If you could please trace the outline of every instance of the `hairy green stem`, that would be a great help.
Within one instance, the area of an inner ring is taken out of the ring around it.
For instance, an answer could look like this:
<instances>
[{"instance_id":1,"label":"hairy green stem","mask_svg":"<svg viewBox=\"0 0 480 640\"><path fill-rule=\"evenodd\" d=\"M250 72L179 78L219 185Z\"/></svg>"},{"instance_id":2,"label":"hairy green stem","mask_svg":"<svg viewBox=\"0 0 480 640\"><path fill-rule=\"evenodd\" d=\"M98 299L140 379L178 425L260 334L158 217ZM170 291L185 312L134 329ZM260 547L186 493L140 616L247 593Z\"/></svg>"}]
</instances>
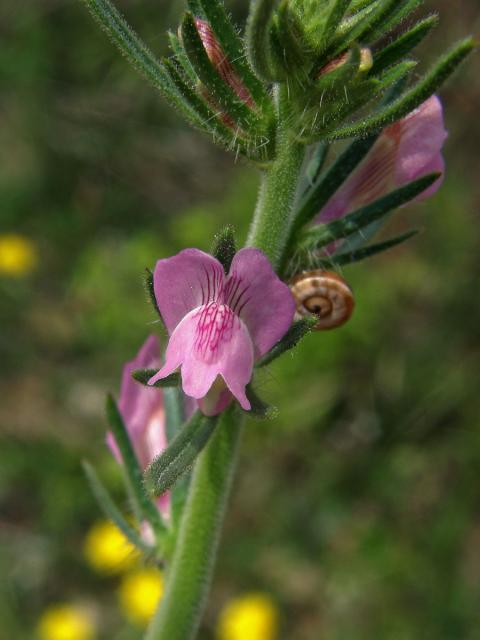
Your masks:
<instances>
[{"instance_id":1,"label":"hairy green stem","mask_svg":"<svg viewBox=\"0 0 480 640\"><path fill-rule=\"evenodd\" d=\"M191 640L195 637L209 590L221 529L226 504L230 491L243 422L243 418L232 405L221 417L216 431L206 448L197 459L191 481L190 490L180 526L179 533L171 565L168 572L166 590L156 614L146 635L145 640Z\"/></svg>"},{"instance_id":2,"label":"hairy green stem","mask_svg":"<svg viewBox=\"0 0 480 640\"><path fill-rule=\"evenodd\" d=\"M232 406L222 415L214 436L200 455L195 465L188 497L182 519L171 565L168 572L166 590L156 614L144 640L194 640L208 595L225 508L230 490L243 421L237 410ZM259 199L252 224L247 245L260 248L271 261L274 268L279 269L291 228L291 213L296 191L298 179L304 156L304 147L297 142L289 129L290 115L287 88L278 88L277 103L279 125L277 135L277 154L273 163L263 176Z\"/></svg>"},{"instance_id":3,"label":"hairy green stem","mask_svg":"<svg viewBox=\"0 0 480 640\"><path fill-rule=\"evenodd\" d=\"M291 116L289 112L288 88L283 86L278 89L277 98L278 119L279 123L277 133L277 151L275 160L272 165L263 175L257 206L247 242L248 245L258 247L267 255L275 269L279 269L289 238L289 234L291 227L291 214L300 172L305 153L305 146L296 140L290 128Z\"/></svg>"}]
</instances>

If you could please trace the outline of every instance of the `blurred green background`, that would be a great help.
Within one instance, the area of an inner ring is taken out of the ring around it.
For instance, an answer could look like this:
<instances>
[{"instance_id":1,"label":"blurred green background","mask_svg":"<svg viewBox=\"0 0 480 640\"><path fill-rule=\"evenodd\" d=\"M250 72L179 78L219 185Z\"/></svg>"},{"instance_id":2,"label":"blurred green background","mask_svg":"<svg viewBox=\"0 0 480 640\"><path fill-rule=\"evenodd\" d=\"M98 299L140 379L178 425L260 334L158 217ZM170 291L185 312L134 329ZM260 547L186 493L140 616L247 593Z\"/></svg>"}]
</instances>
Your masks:
<instances>
[{"instance_id":1,"label":"blurred green background","mask_svg":"<svg viewBox=\"0 0 480 640\"><path fill-rule=\"evenodd\" d=\"M221 547L216 577L200 639L213 639L218 612L228 599L246 591L264 591L273 597L281 614L281 640L480 639L480 306L478 302L480 270L480 183L478 178L480 59L475 55L442 93L450 135L445 147L447 182L433 199L402 211L389 231L413 225L425 231L406 246L343 272L356 292L357 309L351 322L336 332L310 335L293 354L269 367L259 382L264 397L280 408L279 417L271 422L249 422ZM143 268L189 245L208 250L214 233L230 221L243 239L259 185L256 172L210 144L208 139L187 129L156 93L128 68L79 2L64 0L20 1L1 4L0 234L16 232L34 243L38 264L24 276L0 275L0 639L31 639L41 613L54 602L82 602L95 613L99 638L140 638L139 629L125 621L116 601L117 577L100 577L87 565L82 552L86 532L101 515L86 485L79 460L90 459L126 508L119 471L105 446L104 394L118 390L121 368L156 325L142 285ZM425 62L464 34L480 32L478 0L426 2L426 10L439 9L442 24L421 50ZM174 27L183 6L147 0L117 2L156 52L167 52L165 28ZM240 21L247 7L238 0L232 9Z\"/></svg>"}]
</instances>

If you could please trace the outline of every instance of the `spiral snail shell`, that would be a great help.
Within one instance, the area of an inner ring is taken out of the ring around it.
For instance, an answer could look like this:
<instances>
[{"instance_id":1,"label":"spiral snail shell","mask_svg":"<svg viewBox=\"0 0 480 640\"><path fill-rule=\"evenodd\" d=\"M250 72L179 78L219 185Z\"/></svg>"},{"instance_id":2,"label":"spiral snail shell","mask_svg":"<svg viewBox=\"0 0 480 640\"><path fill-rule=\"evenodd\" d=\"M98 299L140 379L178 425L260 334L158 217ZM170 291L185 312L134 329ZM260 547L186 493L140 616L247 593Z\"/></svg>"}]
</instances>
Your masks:
<instances>
[{"instance_id":1,"label":"spiral snail shell","mask_svg":"<svg viewBox=\"0 0 480 640\"><path fill-rule=\"evenodd\" d=\"M290 282L290 288L296 303L295 321L313 314L318 316L318 321L314 327L315 330L329 330L342 325L349 319L353 311L355 302L352 291L344 279L334 272L319 270L303 272L294 277Z\"/></svg>"}]
</instances>

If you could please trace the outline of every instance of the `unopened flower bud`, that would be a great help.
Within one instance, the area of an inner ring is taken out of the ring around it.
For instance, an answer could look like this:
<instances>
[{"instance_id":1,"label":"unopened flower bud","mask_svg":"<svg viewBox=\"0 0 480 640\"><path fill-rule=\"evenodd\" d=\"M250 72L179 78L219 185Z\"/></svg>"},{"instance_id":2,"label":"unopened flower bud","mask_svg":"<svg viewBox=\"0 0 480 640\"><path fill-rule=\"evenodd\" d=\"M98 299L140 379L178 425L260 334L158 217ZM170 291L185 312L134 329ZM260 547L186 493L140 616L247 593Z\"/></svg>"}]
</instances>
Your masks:
<instances>
[{"instance_id":1,"label":"unopened flower bud","mask_svg":"<svg viewBox=\"0 0 480 640\"><path fill-rule=\"evenodd\" d=\"M220 76L229 86L239 98L250 107L253 108L254 104L253 98L232 66L215 36L209 23L199 18L195 18L196 26L208 57Z\"/></svg>"}]
</instances>

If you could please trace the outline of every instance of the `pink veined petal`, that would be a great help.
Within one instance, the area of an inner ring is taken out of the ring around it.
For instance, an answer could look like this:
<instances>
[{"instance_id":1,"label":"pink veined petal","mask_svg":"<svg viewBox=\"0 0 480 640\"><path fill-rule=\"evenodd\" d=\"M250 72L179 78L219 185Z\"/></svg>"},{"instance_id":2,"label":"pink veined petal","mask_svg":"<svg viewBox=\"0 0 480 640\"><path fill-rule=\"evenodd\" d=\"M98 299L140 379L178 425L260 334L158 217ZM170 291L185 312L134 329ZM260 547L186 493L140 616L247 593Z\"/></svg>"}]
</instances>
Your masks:
<instances>
[{"instance_id":1,"label":"pink veined petal","mask_svg":"<svg viewBox=\"0 0 480 640\"><path fill-rule=\"evenodd\" d=\"M192 310L211 301L216 299L223 286L225 278L223 267L215 258L197 249L185 249L174 256L157 262L154 273L154 290L156 299L160 312L168 330L171 334L180 321Z\"/></svg>"},{"instance_id":2,"label":"pink veined petal","mask_svg":"<svg viewBox=\"0 0 480 640\"><path fill-rule=\"evenodd\" d=\"M228 388L245 409L250 409L250 404L245 394L245 386L251 379L253 367L253 345L246 327L240 318L236 317L232 310L224 304L213 302L193 310L178 324L171 337L167 348L165 365L148 383L153 384L156 380L165 377L181 366L182 386L185 393L193 398L200 399L205 397L215 381L218 375L222 376Z\"/></svg>"},{"instance_id":3,"label":"pink veined petal","mask_svg":"<svg viewBox=\"0 0 480 640\"><path fill-rule=\"evenodd\" d=\"M438 165L442 147L448 134L445 129L441 102L437 96L433 96L400 122L401 130L396 168L395 181L399 186L428 173L427 169L435 160ZM388 134L390 127L384 132Z\"/></svg>"},{"instance_id":4,"label":"pink veined petal","mask_svg":"<svg viewBox=\"0 0 480 640\"><path fill-rule=\"evenodd\" d=\"M239 315L247 328L255 348L255 357L259 357L265 353L277 342L281 339L291 325L295 310L295 304L289 287L278 278L266 256L260 250L253 248L246 248L240 250L234 257L225 286L225 301L235 314Z\"/></svg>"}]
</instances>

